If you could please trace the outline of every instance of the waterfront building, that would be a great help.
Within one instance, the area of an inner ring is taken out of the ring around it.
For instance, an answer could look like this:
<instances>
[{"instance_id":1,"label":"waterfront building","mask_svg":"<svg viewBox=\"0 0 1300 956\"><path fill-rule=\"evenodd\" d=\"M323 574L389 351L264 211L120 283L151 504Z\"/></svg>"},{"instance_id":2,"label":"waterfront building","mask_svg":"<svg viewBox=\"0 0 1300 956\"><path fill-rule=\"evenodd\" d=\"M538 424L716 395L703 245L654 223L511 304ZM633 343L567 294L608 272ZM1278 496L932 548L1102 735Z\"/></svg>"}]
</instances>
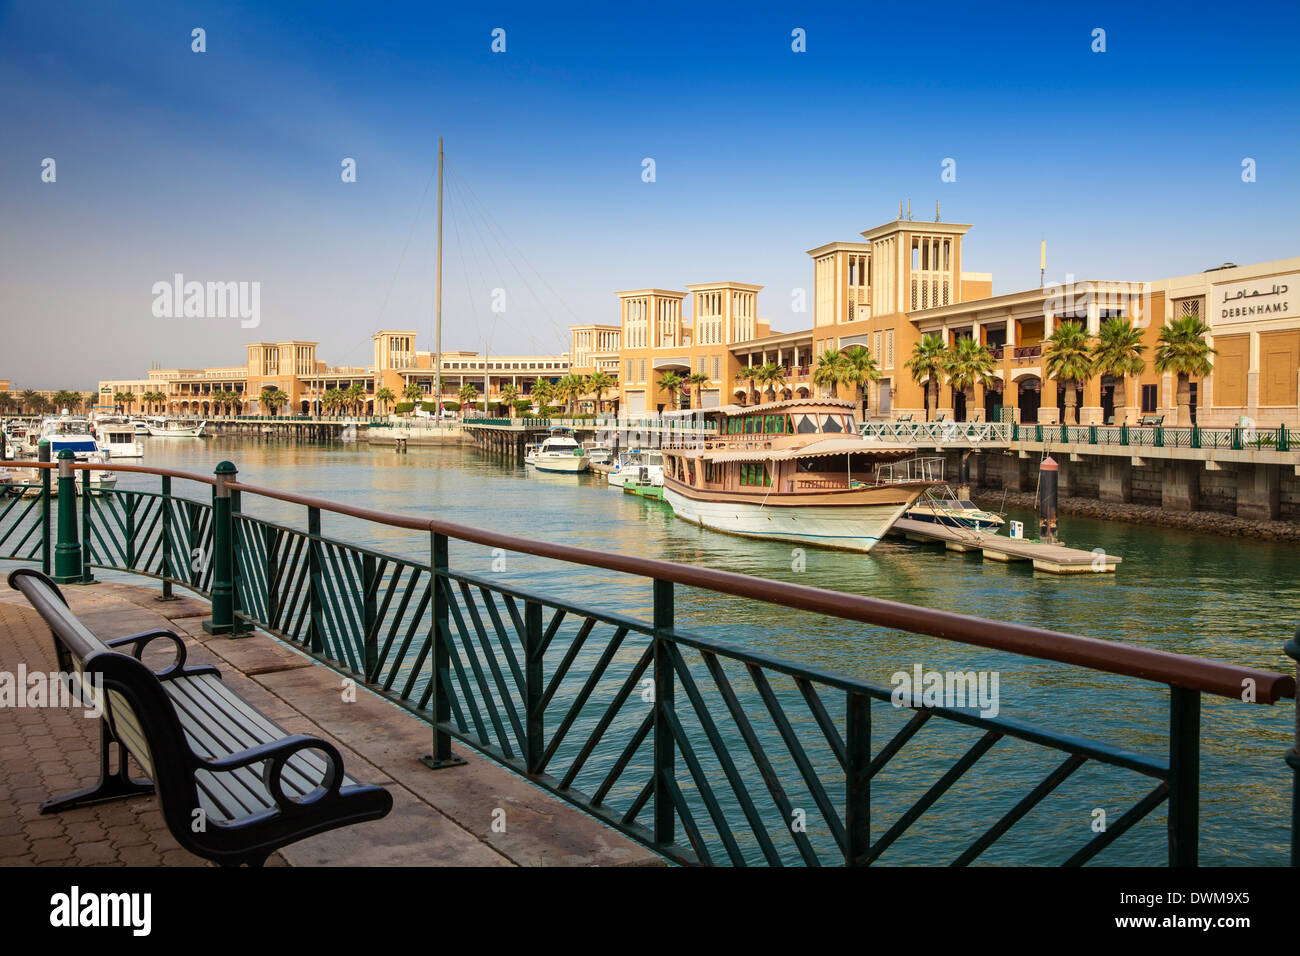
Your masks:
<instances>
[{"instance_id":1,"label":"waterfront building","mask_svg":"<svg viewBox=\"0 0 1300 956\"><path fill-rule=\"evenodd\" d=\"M994 295L992 275L965 269L962 245L971 224L899 219L862 231L860 241L833 241L806 251L812 262L811 326L780 333L759 312L760 285L734 281L689 284L678 290L650 287L618 292L618 323L572 325L567 354L483 356L474 351L444 351L442 395L453 402L464 385L473 385L481 402L498 402L506 385L527 397L535 381L602 373L616 384L604 394L580 396L576 410L587 413L615 406L622 417L635 418L668 410L826 396L831 389L813 384L817 361L827 349L868 348L881 375L862 390L863 415L870 419L934 418L1052 424L1062 422L1073 408L1080 424L1133 423L1143 416L1164 416L1165 425L1178 423L1178 384L1173 374L1155 370L1155 353L1161 328L1179 317L1198 316L1209 325L1208 343L1217 350L1212 375L1190 381L1190 415L1199 425L1222 426L1248 419L1260 427L1300 424L1300 257L1242 266L1228 264L1185 276L1149 281L1126 277L1046 283L1038 288ZM329 366L316 357L316 342L248 343L245 365L224 368L152 370L145 379L100 382L102 401L121 392L165 394L160 407L140 400L134 409L183 414L261 413L259 397L266 387L288 395L287 412L320 413L326 392L360 386L364 413L381 412L374 394L387 387L401 400L412 383L433 398L435 355L415 348L415 330L382 330L373 334L373 363L367 367ZM1074 397L1047 373L1044 344L1063 321L1079 322L1092 337L1113 317L1141 328L1146 369L1122 382L1098 374L1076 385ZM968 338L988 348L995 363L991 382L963 390L941 381L936 404L928 381L916 381L906 363L925 335L938 336L949 348ZM756 382L744 369L768 363L782 369L778 382ZM660 384L671 372L680 386L671 393Z\"/></svg>"}]
</instances>

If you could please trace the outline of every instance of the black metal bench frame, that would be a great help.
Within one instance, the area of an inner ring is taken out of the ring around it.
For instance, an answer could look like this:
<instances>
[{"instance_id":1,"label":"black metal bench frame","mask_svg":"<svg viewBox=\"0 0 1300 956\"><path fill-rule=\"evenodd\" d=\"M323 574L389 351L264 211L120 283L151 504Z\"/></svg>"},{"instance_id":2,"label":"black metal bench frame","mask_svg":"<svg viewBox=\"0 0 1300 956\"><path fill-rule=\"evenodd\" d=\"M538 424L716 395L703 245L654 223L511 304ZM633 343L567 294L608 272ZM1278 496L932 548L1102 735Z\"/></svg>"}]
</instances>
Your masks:
<instances>
[{"instance_id":1,"label":"black metal bench frame","mask_svg":"<svg viewBox=\"0 0 1300 956\"><path fill-rule=\"evenodd\" d=\"M221 676L212 666L186 667L186 643L170 630L155 630L94 644L71 624L80 624L57 585L38 570L23 567L8 575L9 586L21 592L52 630L60 672L79 670L91 682L102 679L101 774L98 784L43 803L42 814L155 791L170 832L185 849L224 866L260 866L273 851L301 839L336 828L382 818L392 809L392 795L382 787L359 784L344 785L342 759L336 748L322 738L284 732L244 700L244 706L285 735L279 739L212 761L194 752L164 683L204 675ZM192 825L201 808L196 774L202 771L220 773L260 766L260 777L275 808L226 822L207 820L199 831ZM317 788L296 801L285 792L281 777L288 761L304 749L324 754L326 770ZM158 638L171 640L177 656L167 668L154 672L139 659L146 647ZM152 781L133 779L128 772L128 752L151 771ZM117 747L117 770L111 770L110 749ZM138 727L144 743L131 732ZM131 648L131 655L115 648Z\"/></svg>"}]
</instances>

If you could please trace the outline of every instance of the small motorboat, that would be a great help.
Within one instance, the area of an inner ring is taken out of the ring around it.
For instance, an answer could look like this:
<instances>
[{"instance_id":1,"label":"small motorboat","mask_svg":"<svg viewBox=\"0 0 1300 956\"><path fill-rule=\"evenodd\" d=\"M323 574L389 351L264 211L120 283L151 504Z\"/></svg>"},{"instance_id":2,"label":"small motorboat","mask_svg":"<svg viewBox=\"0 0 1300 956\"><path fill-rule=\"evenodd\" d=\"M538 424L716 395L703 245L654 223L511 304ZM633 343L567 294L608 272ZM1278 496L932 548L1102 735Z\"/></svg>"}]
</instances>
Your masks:
<instances>
[{"instance_id":1,"label":"small motorboat","mask_svg":"<svg viewBox=\"0 0 1300 956\"><path fill-rule=\"evenodd\" d=\"M662 452L649 451L637 448L621 453L617 462L609 473L606 480L611 485L622 488L626 482L648 483L661 488L664 482L664 469Z\"/></svg>"},{"instance_id":2,"label":"small motorboat","mask_svg":"<svg viewBox=\"0 0 1300 956\"><path fill-rule=\"evenodd\" d=\"M1001 515L980 509L970 499L960 499L949 491L949 495L929 494L921 496L903 515L908 519L952 527L996 532L1005 522Z\"/></svg>"}]
</instances>

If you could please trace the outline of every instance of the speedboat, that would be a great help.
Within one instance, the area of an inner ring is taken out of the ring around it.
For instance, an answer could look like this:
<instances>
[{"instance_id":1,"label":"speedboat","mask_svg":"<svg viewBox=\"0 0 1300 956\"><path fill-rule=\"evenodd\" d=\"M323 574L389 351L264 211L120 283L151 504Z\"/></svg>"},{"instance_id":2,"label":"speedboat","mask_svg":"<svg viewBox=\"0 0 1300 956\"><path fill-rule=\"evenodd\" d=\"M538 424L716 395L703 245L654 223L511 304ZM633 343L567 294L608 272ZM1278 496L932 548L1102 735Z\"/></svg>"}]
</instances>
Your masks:
<instances>
[{"instance_id":1,"label":"speedboat","mask_svg":"<svg viewBox=\"0 0 1300 956\"><path fill-rule=\"evenodd\" d=\"M706 417L717 419L718 431L692 445L665 449L664 497L677 517L704 528L742 536L808 544L863 553L870 551L925 491L942 483L943 458L919 458L911 446L870 442L859 435L853 421L857 403L833 398L806 398L748 406L731 405L704 410Z\"/></svg>"},{"instance_id":2,"label":"speedboat","mask_svg":"<svg viewBox=\"0 0 1300 956\"><path fill-rule=\"evenodd\" d=\"M573 437L572 430L564 426L552 427L550 436L543 442L536 452L533 464L538 471L568 473L576 473L586 470L589 466L589 459L583 448Z\"/></svg>"},{"instance_id":3,"label":"speedboat","mask_svg":"<svg viewBox=\"0 0 1300 956\"><path fill-rule=\"evenodd\" d=\"M541 443L529 443L525 445L525 452L524 461L526 465L535 465L537 452L541 447Z\"/></svg>"},{"instance_id":4,"label":"speedboat","mask_svg":"<svg viewBox=\"0 0 1300 956\"><path fill-rule=\"evenodd\" d=\"M927 493L905 512L906 519L965 529L997 531L1005 522L1000 515L980 509L970 499L960 499L953 495L946 497Z\"/></svg>"},{"instance_id":5,"label":"speedboat","mask_svg":"<svg viewBox=\"0 0 1300 956\"><path fill-rule=\"evenodd\" d=\"M620 453L618 461L607 476L607 483L620 488L628 481L641 481L644 477L651 485L662 486L664 482L664 469L663 454L658 451L648 451L637 448Z\"/></svg>"}]
</instances>

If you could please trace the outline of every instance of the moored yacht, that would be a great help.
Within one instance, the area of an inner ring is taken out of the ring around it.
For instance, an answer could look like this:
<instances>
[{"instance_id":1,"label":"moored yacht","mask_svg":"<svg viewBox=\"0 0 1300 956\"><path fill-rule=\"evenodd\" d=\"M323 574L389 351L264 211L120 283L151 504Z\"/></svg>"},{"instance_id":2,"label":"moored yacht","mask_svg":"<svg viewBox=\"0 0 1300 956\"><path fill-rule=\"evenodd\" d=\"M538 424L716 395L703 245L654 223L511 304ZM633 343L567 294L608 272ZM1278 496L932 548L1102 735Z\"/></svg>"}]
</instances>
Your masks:
<instances>
[{"instance_id":1,"label":"moored yacht","mask_svg":"<svg viewBox=\"0 0 1300 956\"><path fill-rule=\"evenodd\" d=\"M664 497L679 518L721 532L868 553L926 489L942 482L942 458L916 458L911 447L868 442L858 435L854 417L855 403L833 398L783 400L754 406L725 406L704 412L718 422L717 434L688 446L665 449Z\"/></svg>"},{"instance_id":2,"label":"moored yacht","mask_svg":"<svg viewBox=\"0 0 1300 956\"><path fill-rule=\"evenodd\" d=\"M572 429L562 426L555 426L550 431L550 435L536 451L533 463L536 470L548 472L577 473L586 470L589 465L589 460L583 448L573 437Z\"/></svg>"},{"instance_id":3,"label":"moored yacht","mask_svg":"<svg viewBox=\"0 0 1300 956\"><path fill-rule=\"evenodd\" d=\"M197 438L202 436L207 421L190 421L169 420L156 424L151 422L146 425L151 437L174 437Z\"/></svg>"},{"instance_id":4,"label":"moored yacht","mask_svg":"<svg viewBox=\"0 0 1300 956\"><path fill-rule=\"evenodd\" d=\"M97 423L94 433L101 449L112 459L143 458L143 444L136 440L134 428L130 423L116 422Z\"/></svg>"}]
</instances>

